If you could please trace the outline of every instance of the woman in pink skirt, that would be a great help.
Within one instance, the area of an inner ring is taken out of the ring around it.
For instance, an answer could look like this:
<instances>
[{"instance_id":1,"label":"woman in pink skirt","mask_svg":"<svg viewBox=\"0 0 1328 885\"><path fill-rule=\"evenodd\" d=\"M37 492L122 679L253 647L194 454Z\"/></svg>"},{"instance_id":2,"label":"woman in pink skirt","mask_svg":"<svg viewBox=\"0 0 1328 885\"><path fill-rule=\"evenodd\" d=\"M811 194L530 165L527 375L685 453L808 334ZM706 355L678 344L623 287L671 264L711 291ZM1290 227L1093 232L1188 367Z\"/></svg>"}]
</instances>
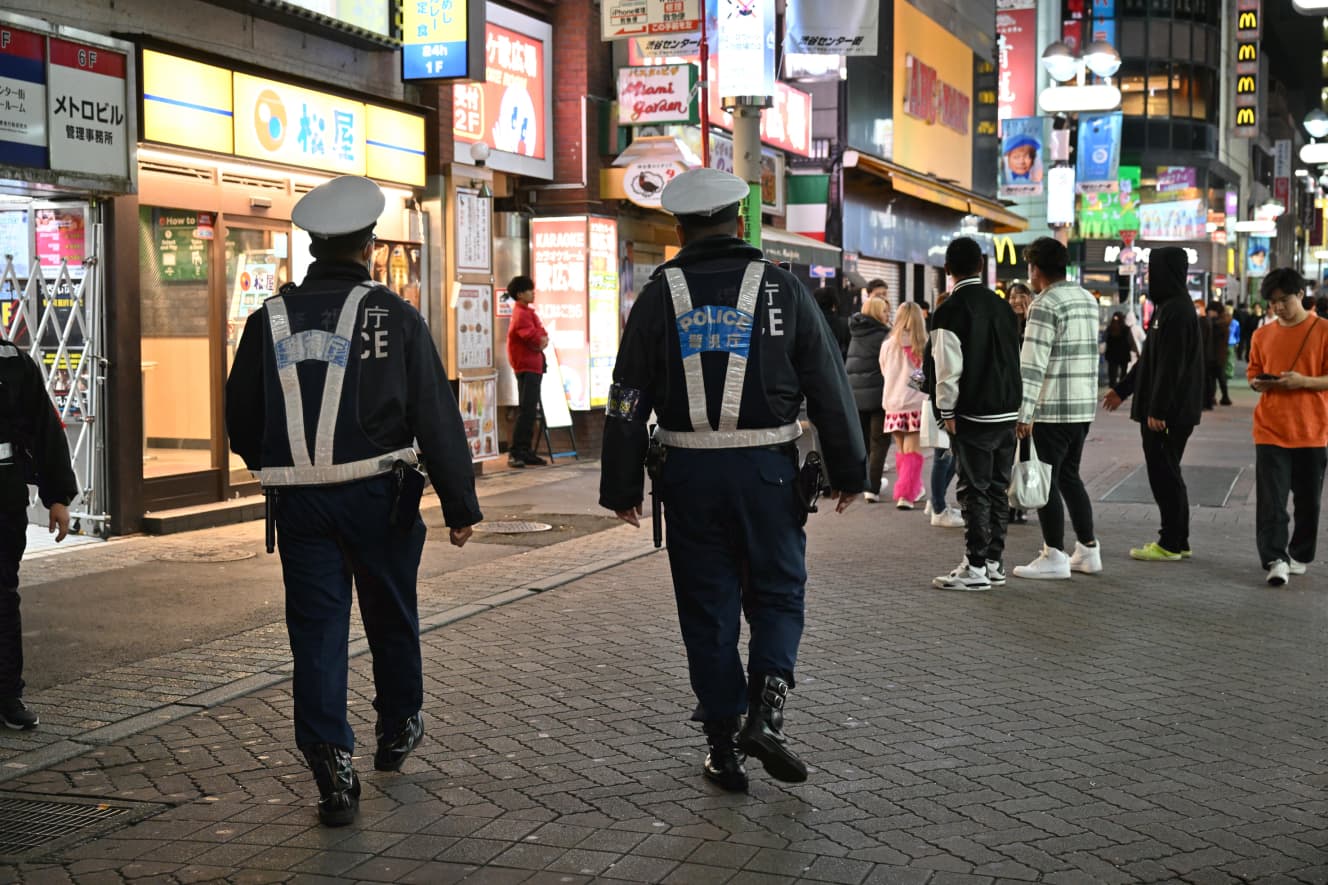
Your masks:
<instances>
[{"instance_id":1,"label":"woman in pink skirt","mask_svg":"<svg viewBox=\"0 0 1328 885\"><path fill-rule=\"evenodd\" d=\"M884 383L883 395L884 431L893 435L897 478L895 486L896 508L904 510L912 509L915 502L925 497L922 479L923 456L920 450L920 435L922 412L927 403L927 395L909 383L915 372L921 368L926 340L925 316L917 303L904 302L897 308L892 333L881 347L880 362Z\"/></svg>"}]
</instances>

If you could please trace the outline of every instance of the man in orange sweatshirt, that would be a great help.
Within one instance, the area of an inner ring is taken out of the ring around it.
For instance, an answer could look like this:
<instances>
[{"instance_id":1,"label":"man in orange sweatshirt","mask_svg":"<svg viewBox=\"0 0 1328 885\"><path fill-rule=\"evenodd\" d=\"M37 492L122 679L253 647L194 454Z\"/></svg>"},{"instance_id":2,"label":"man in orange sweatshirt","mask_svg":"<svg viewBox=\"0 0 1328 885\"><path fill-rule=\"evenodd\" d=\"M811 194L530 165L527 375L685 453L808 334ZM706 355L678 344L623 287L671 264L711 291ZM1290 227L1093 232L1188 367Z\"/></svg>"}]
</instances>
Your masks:
<instances>
[{"instance_id":1,"label":"man in orange sweatshirt","mask_svg":"<svg viewBox=\"0 0 1328 885\"><path fill-rule=\"evenodd\" d=\"M1268 570L1267 582L1274 587L1286 584L1290 575L1305 575L1309 563L1314 559L1322 489L1328 457L1328 322L1305 310L1302 300L1304 281L1293 268L1276 268L1265 277L1261 290L1276 321L1254 331L1247 371L1251 386L1262 395L1254 413L1253 436L1256 447L1256 540L1262 566ZM1292 498L1295 515L1295 530L1289 533L1288 493Z\"/></svg>"}]
</instances>

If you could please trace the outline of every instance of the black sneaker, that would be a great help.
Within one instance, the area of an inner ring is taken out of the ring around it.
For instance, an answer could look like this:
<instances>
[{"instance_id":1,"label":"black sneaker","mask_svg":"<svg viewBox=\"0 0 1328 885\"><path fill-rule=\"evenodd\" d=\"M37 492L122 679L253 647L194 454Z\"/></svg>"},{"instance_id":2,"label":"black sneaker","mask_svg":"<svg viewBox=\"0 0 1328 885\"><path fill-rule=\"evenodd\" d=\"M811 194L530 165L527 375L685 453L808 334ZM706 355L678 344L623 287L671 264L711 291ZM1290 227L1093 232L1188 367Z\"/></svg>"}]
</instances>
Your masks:
<instances>
[{"instance_id":1,"label":"black sneaker","mask_svg":"<svg viewBox=\"0 0 1328 885\"><path fill-rule=\"evenodd\" d=\"M535 466L546 466L548 462L546 460L532 452L524 454L523 459L526 465Z\"/></svg>"},{"instance_id":2,"label":"black sneaker","mask_svg":"<svg viewBox=\"0 0 1328 885\"><path fill-rule=\"evenodd\" d=\"M22 698L16 697L0 699L0 719L6 727L17 730L32 730L39 724L39 718L36 713L27 707Z\"/></svg>"}]
</instances>

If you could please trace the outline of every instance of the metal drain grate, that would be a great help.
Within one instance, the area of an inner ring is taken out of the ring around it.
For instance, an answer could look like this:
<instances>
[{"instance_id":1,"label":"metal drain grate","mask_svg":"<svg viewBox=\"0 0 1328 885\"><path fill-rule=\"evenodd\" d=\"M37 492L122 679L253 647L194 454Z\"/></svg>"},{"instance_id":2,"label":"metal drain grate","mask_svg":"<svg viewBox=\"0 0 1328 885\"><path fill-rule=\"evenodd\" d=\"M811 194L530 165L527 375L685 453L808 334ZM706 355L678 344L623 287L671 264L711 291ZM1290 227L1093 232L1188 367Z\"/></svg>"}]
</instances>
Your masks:
<instances>
[{"instance_id":1,"label":"metal drain grate","mask_svg":"<svg viewBox=\"0 0 1328 885\"><path fill-rule=\"evenodd\" d=\"M483 522L474 526L474 531L478 533L516 534L551 531L553 527L549 524L525 521L495 521L493 522Z\"/></svg>"},{"instance_id":2,"label":"metal drain grate","mask_svg":"<svg viewBox=\"0 0 1328 885\"><path fill-rule=\"evenodd\" d=\"M22 798L11 796L0 797L0 857L24 856L65 842L93 835L102 830L122 824L127 824L141 816L142 809L148 807L135 804L113 805L97 800L80 801L76 799L56 801Z\"/></svg>"}]
</instances>

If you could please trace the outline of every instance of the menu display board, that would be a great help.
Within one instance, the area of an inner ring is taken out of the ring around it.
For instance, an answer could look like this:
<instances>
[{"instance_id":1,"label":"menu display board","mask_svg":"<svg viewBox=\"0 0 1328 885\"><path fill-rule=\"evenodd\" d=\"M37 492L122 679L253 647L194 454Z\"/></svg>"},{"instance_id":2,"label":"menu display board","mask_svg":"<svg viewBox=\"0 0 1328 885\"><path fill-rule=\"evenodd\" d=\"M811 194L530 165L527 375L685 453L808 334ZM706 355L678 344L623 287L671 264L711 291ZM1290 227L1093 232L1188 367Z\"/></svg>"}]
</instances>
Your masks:
<instances>
[{"instance_id":1,"label":"menu display board","mask_svg":"<svg viewBox=\"0 0 1328 885\"><path fill-rule=\"evenodd\" d=\"M473 461L489 460L499 455L497 432L497 391L496 374L478 378L461 378L458 387L458 398L465 431L471 449Z\"/></svg>"},{"instance_id":2,"label":"menu display board","mask_svg":"<svg viewBox=\"0 0 1328 885\"><path fill-rule=\"evenodd\" d=\"M455 308L456 330L457 364L459 370L492 368L494 364L493 343L494 336L492 318L492 287L485 285L461 285L458 289Z\"/></svg>"}]
</instances>

